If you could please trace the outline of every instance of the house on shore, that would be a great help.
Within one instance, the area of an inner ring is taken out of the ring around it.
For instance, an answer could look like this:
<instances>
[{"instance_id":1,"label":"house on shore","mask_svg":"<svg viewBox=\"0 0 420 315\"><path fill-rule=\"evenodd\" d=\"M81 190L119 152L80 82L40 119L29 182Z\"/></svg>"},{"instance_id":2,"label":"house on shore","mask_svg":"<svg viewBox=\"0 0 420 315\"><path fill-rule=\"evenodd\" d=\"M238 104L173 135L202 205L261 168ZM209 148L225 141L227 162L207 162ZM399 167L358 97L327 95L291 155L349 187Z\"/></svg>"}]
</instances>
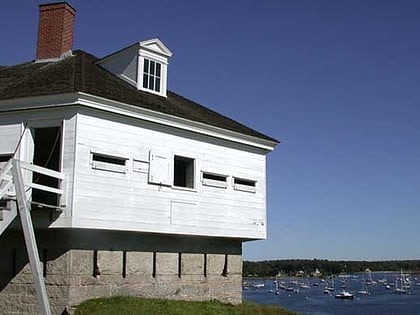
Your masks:
<instances>
[{"instance_id":1,"label":"house on shore","mask_svg":"<svg viewBox=\"0 0 420 315\"><path fill-rule=\"evenodd\" d=\"M215 112L167 89L167 70L172 52L157 38L138 42L100 59L82 50L72 51L75 10L68 2L41 4L36 59L22 64L0 67L0 307L2 314L41 314L39 299L32 288L38 285L30 261L31 256L40 260L39 277L43 279L51 313L59 314L90 298L124 295L189 300L216 300L239 304L242 300L242 242L266 238L266 155L276 147L278 141ZM22 230L34 229L36 246L31 246ZM30 209L31 226L26 227L22 222L25 209Z\"/></svg>"}]
</instances>

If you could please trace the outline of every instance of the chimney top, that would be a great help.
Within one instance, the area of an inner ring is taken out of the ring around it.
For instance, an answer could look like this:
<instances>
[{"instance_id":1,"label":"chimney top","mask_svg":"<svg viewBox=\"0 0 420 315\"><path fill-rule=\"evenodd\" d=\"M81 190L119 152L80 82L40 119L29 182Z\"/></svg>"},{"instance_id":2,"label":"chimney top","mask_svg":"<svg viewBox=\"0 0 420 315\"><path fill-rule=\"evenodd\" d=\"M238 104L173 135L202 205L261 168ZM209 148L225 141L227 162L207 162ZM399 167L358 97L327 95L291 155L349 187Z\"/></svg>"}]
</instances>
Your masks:
<instances>
[{"instance_id":1,"label":"chimney top","mask_svg":"<svg viewBox=\"0 0 420 315\"><path fill-rule=\"evenodd\" d=\"M38 40L36 57L37 61L44 60L55 60L63 58L71 54L74 30L73 29L76 10L66 1L58 2L39 4L39 17Z\"/></svg>"}]
</instances>

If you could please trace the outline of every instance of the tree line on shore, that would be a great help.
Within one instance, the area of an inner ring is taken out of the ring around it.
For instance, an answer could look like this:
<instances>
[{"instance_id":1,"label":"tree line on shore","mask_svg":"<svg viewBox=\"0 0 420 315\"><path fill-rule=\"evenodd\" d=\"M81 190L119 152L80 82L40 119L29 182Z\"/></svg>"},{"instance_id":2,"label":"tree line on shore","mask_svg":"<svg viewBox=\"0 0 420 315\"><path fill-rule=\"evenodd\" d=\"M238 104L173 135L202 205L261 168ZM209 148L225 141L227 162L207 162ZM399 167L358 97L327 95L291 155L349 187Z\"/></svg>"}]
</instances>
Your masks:
<instances>
[{"instance_id":1,"label":"tree line on shore","mask_svg":"<svg viewBox=\"0 0 420 315\"><path fill-rule=\"evenodd\" d=\"M289 259L285 260L272 260L255 262L249 261L243 261L243 275L246 277L254 276L261 277L273 277L280 273L283 275L293 276L298 275L305 275L309 276L314 275L315 271L318 270L321 276L326 276L331 274L364 272L368 269L373 272L376 271L397 271L404 270L404 272L420 272L420 260L404 260L382 261L336 261L320 259Z\"/></svg>"}]
</instances>

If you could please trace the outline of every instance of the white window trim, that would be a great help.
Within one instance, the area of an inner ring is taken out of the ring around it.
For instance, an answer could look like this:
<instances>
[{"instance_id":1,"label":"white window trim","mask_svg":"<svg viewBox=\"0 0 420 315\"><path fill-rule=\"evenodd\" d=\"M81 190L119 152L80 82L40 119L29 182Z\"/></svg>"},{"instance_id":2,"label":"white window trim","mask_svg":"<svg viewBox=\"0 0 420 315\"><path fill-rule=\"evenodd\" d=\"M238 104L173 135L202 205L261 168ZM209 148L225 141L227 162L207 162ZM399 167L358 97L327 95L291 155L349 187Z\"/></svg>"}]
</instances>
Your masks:
<instances>
[{"instance_id":1,"label":"white window trim","mask_svg":"<svg viewBox=\"0 0 420 315\"><path fill-rule=\"evenodd\" d=\"M228 180L229 176L228 175L212 172L205 171L201 171L201 179L202 185L207 186L221 188L225 188L225 190L228 186ZM205 173L206 174L218 176L226 178L225 179L224 181L217 180L205 178L204 177Z\"/></svg>"},{"instance_id":2,"label":"white window trim","mask_svg":"<svg viewBox=\"0 0 420 315\"><path fill-rule=\"evenodd\" d=\"M137 89L148 92L154 94L166 97L167 95L167 67L168 63L167 58L162 57L158 55L148 52L149 51L140 50L139 53L138 64L138 68ZM161 64L160 90L160 93L154 90L148 89L143 87L144 62L145 59L147 59L155 62Z\"/></svg>"},{"instance_id":3,"label":"white window trim","mask_svg":"<svg viewBox=\"0 0 420 315\"><path fill-rule=\"evenodd\" d=\"M183 153L175 152L172 155L171 163L172 183L172 188L175 189L189 191L197 191L199 171L197 170L199 169L198 164L198 158L195 156ZM174 180L175 164L175 156L181 157L193 160L194 165L194 169L193 176L194 176L193 181L193 188L185 187L181 186L177 186L174 184L175 178Z\"/></svg>"},{"instance_id":4,"label":"white window trim","mask_svg":"<svg viewBox=\"0 0 420 315\"><path fill-rule=\"evenodd\" d=\"M255 180L249 179L242 177L238 177L234 176L233 178L232 176L232 183L234 190L241 191L245 192L256 193L257 187L257 181ZM253 182L255 184L253 185L254 186L235 183L235 179Z\"/></svg>"},{"instance_id":5,"label":"white window trim","mask_svg":"<svg viewBox=\"0 0 420 315\"><path fill-rule=\"evenodd\" d=\"M128 165L127 161L130 159L113 154L103 153L104 152L91 151L89 161L92 168L92 169L106 171L119 173L123 173L124 174L128 172ZM121 165L110 163L100 161L96 161L93 159L94 155L106 156L107 157L125 160L125 164Z\"/></svg>"}]
</instances>

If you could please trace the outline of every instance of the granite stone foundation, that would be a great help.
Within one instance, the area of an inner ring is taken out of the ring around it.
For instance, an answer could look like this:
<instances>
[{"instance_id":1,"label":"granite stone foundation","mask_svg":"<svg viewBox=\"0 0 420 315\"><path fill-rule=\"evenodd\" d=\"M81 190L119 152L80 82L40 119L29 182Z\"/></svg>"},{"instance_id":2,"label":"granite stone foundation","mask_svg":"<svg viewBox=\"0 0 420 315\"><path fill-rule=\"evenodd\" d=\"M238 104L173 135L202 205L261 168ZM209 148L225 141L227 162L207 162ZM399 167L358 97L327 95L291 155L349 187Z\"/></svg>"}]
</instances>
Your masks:
<instances>
[{"instance_id":1,"label":"granite stone foundation","mask_svg":"<svg viewBox=\"0 0 420 315\"><path fill-rule=\"evenodd\" d=\"M141 234L137 233L82 230L43 230L36 233L46 286L52 313L61 314L66 309L72 314L75 306L88 299L123 295L184 300L219 300L223 302L235 304L242 302L242 264L240 240L193 237L185 237ZM1 314L40 314L39 308L23 238L21 231L7 231L0 239L0 306Z\"/></svg>"}]
</instances>

